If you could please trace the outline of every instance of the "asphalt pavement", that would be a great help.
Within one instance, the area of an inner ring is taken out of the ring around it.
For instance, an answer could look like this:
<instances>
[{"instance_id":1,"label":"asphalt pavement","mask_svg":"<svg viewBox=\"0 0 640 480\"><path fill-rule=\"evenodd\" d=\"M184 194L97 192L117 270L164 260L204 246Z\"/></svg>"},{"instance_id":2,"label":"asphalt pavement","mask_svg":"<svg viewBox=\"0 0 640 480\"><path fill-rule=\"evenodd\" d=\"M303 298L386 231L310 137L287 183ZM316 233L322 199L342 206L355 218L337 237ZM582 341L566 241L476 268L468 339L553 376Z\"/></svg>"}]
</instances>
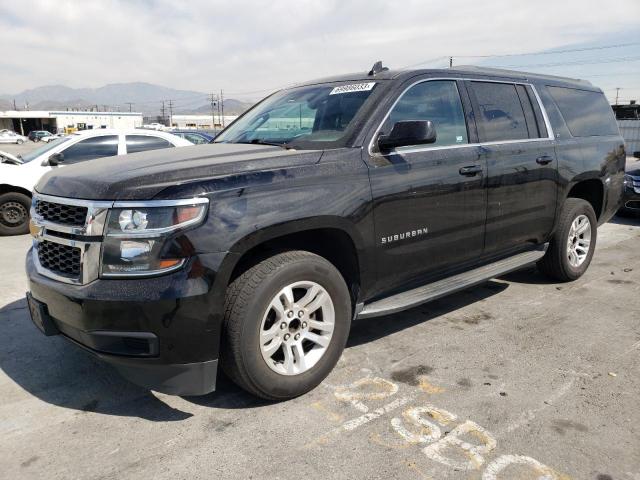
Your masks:
<instances>
[{"instance_id":1,"label":"asphalt pavement","mask_svg":"<svg viewBox=\"0 0 640 480\"><path fill-rule=\"evenodd\" d=\"M617 218L600 229L594 261L583 278L567 285L551 282L531 268L399 314L354 323L347 348L336 369L317 390L292 401L271 404L256 400L222 377L217 392L202 397L180 398L147 391L124 381L116 372L60 337L45 338L30 322L23 298L27 286L22 263L30 241L27 236L0 239L0 477L8 479L229 479L481 479L485 480L548 479L640 480L640 224L639 220Z\"/></svg>"}]
</instances>

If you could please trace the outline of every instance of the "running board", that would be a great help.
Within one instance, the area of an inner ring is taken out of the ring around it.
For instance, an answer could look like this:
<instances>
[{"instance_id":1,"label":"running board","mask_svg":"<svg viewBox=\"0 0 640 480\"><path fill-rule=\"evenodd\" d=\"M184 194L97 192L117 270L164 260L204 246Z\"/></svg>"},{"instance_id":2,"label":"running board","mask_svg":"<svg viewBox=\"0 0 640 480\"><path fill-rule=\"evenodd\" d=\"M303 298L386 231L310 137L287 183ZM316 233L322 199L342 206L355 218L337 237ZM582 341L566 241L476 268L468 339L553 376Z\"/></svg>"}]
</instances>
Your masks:
<instances>
[{"instance_id":1,"label":"running board","mask_svg":"<svg viewBox=\"0 0 640 480\"><path fill-rule=\"evenodd\" d=\"M536 261L543 257L549 244L545 244L538 249L514 255L505 259L432 283L364 305L362 311L357 315L357 319L362 319L391 314L434 300L454 292L462 290L484 282L492 278L498 277L519 269Z\"/></svg>"}]
</instances>

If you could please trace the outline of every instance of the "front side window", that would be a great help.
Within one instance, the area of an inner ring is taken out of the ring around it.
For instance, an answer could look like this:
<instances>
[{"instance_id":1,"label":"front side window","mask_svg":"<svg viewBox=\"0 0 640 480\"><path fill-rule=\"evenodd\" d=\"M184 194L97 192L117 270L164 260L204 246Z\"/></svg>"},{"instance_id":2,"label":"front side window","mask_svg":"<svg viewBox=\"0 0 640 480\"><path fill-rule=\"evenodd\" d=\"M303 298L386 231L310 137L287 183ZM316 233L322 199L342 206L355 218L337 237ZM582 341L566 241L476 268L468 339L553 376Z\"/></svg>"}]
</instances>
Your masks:
<instances>
[{"instance_id":1,"label":"front side window","mask_svg":"<svg viewBox=\"0 0 640 480\"><path fill-rule=\"evenodd\" d=\"M126 145L127 153L134 153L138 152L168 148L174 147L173 145L165 139L157 137L144 135L126 135Z\"/></svg>"},{"instance_id":2,"label":"front side window","mask_svg":"<svg viewBox=\"0 0 640 480\"><path fill-rule=\"evenodd\" d=\"M434 124L436 131L436 142L429 145L442 146L464 144L468 143L468 136L464 113L456 82L449 80L436 80L432 81L426 81L413 86L405 92L392 109L381 130L381 134L389 134L395 123L401 121L419 120L424 121L430 120Z\"/></svg>"},{"instance_id":3,"label":"front side window","mask_svg":"<svg viewBox=\"0 0 640 480\"><path fill-rule=\"evenodd\" d=\"M547 87L557 105L573 137L613 135L618 135L618 129L612 109L602 93L591 91L559 87Z\"/></svg>"},{"instance_id":4,"label":"front side window","mask_svg":"<svg viewBox=\"0 0 640 480\"><path fill-rule=\"evenodd\" d=\"M525 116L516 88L515 84L488 82L471 82L470 87L480 111L475 114L481 142L496 142L514 140L529 139L529 133Z\"/></svg>"},{"instance_id":5,"label":"front side window","mask_svg":"<svg viewBox=\"0 0 640 480\"><path fill-rule=\"evenodd\" d=\"M67 149L62 151L64 158L64 164L71 164L83 161L105 157L114 156L118 154L118 135L110 135L108 136L99 136L86 139L68 147Z\"/></svg>"},{"instance_id":6,"label":"front side window","mask_svg":"<svg viewBox=\"0 0 640 480\"><path fill-rule=\"evenodd\" d=\"M324 84L284 90L269 97L234 122L217 137L215 143L271 143L290 146L301 149L308 148L329 148L339 146L348 136L349 130L356 124L354 120L377 87L379 82L371 81L363 81L339 84Z\"/></svg>"}]
</instances>

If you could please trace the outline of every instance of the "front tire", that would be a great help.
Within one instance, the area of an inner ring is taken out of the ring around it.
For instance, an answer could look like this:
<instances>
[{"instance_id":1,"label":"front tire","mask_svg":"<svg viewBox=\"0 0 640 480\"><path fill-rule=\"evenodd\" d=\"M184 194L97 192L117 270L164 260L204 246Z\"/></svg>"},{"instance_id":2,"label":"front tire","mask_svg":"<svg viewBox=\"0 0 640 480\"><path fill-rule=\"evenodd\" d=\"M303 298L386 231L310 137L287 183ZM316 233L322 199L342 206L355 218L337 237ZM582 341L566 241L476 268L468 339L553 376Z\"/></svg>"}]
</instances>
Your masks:
<instances>
[{"instance_id":1,"label":"front tire","mask_svg":"<svg viewBox=\"0 0 640 480\"><path fill-rule=\"evenodd\" d=\"M25 142L21 139L18 139L16 143L19 145L21 145Z\"/></svg>"},{"instance_id":2,"label":"front tire","mask_svg":"<svg viewBox=\"0 0 640 480\"><path fill-rule=\"evenodd\" d=\"M318 386L331 371L342 354L349 332L352 311L349 290L339 271L324 258L306 251L289 251L271 257L253 266L232 282L227 291L224 316L221 362L223 370L237 385L256 396L270 400L286 400L303 394Z\"/></svg>"},{"instance_id":3,"label":"front tire","mask_svg":"<svg viewBox=\"0 0 640 480\"><path fill-rule=\"evenodd\" d=\"M17 235L29 233L29 211L31 203L31 199L26 195L16 192L9 192L0 195L0 236Z\"/></svg>"},{"instance_id":4,"label":"front tire","mask_svg":"<svg viewBox=\"0 0 640 480\"><path fill-rule=\"evenodd\" d=\"M590 264L595 249L597 237L597 219L591 204L584 200L576 198L567 198L559 217L557 226L545 256L538 263L538 268L546 275L564 282L576 280L584 274Z\"/></svg>"}]
</instances>

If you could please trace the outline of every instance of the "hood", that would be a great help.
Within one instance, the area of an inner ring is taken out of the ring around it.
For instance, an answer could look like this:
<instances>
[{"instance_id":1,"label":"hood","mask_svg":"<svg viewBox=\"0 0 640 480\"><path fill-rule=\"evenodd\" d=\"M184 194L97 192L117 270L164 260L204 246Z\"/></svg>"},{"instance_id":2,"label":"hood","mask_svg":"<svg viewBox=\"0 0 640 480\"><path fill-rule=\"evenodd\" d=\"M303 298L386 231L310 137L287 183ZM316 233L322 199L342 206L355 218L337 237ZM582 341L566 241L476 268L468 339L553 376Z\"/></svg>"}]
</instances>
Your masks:
<instances>
[{"instance_id":1,"label":"hood","mask_svg":"<svg viewBox=\"0 0 640 480\"><path fill-rule=\"evenodd\" d=\"M626 173L634 176L640 176L640 160L634 158L632 159L627 161L626 165L625 170Z\"/></svg>"},{"instance_id":2,"label":"hood","mask_svg":"<svg viewBox=\"0 0 640 480\"><path fill-rule=\"evenodd\" d=\"M14 155L7 152L1 151L0 152L0 163L5 164L9 164L18 165L24 163L18 157Z\"/></svg>"},{"instance_id":3,"label":"hood","mask_svg":"<svg viewBox=\"0 0 640 480\"><path fill-rule=\"evenodd\" d=\"M142 200L151 199L167 187L228 175L263 169L273 169L318 163L323 151L303 151L287 150L274 146L219 143L187 147L156 150L121 156L104 158L53 169L41 178L35 189L42 194L82 199L101 200Z\"/></svg>"}]
</instances>

